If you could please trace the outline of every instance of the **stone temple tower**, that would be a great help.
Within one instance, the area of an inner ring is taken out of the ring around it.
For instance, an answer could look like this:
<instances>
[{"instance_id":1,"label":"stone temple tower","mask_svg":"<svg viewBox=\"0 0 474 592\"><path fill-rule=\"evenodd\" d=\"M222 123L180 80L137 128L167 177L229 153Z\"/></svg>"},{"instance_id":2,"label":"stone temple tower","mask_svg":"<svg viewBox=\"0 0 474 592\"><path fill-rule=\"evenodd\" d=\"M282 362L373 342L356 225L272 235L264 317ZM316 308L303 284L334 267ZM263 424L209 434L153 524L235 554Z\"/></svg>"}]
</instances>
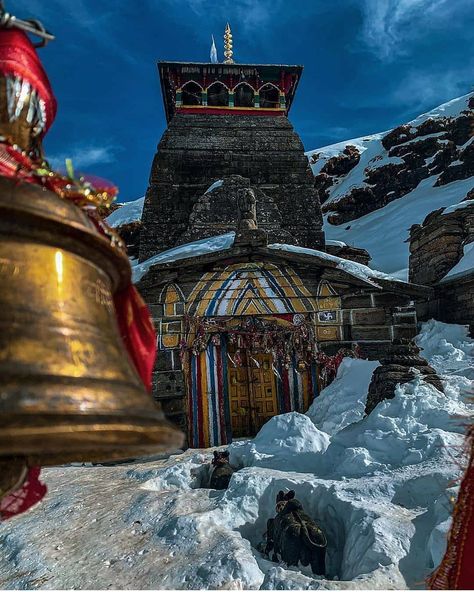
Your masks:
<instances>
[{"instance_id":1,"label":"stone temple tower","mask_svg":"<svg viewBox=\"0 0 474 592\"><path fill-rule=\"evenodd\" d=\"M189 230L196 204L202 208L202 199L209 187L217 181L238 175L257 190L257 208L263 211L263 203L269 204L278 215L278 225L287 243L319 249L324 248L321 210L311 173L301 140L287 118L302 71L302 66L237 64L233 61L231 45L227 36L226 62L220 63L159 62L158 66L168 127L163 134L153 161L142 219L143 225L140 240L140 260L144 260L159 252L186 242L188 237L203 238L219 233L201 226L202 237ZM208 218L213 218L214 212L208 208ZM219 207L219 200L214 200L214 207ZM278 241L278 232L272 236Z\"/></svg>"}]
</instances>

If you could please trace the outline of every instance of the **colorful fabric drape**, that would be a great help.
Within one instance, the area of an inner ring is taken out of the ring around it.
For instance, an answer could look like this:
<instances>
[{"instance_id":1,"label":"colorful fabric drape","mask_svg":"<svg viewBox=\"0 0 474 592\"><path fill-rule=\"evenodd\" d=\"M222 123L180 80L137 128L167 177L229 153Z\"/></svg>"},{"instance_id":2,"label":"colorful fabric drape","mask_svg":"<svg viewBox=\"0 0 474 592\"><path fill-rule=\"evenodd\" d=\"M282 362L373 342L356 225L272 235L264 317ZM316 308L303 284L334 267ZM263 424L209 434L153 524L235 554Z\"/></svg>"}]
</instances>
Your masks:
<instances>
[{"instance_id":1,"label":"colorful fabric drape","mask_svg":"<svg viewBox=\"0 0 474 592\"><path fill-rule=\"evenodd\" d=\"M131 283L129 286L113 296L117 320L122 339L132 361L142 381L150 393L152 388L152 373L156 356L156 335L148 308L135 287Z\"/></svg>"},{"instance_id":2,"label":"colorful fabric drape","mask_svg":"<svg viewBox=\"0 0 474 592\"><path fill-rule=\"evenodd\" d=\"M226 444L232 442L231 419L228 386L228 367L229 361L226 336L222 335L218 343L210 341L206 349L195 355L187 353L183 360L183 367L187 380L188 399L189 445L196 448L210 447ZM287 369L283 363L279 363L276 372L278 414L294 411L304 413L318 393L316 363L307 371L298 373L296 355Z\"/></svg>"},{"instance_id":3,"label":"colorful fabric drape","mask_svg":"<svg viewBox=\"0 0 474 592\"><path fill-rule=\"evenodd\" d=\"M291 364L287 369L281 361L278 365L277 370L278 374L277 379L277 389L279 413L287 413L293 411L301 413L305 413L309 407L314 397L319 396L317 377L317 365L313 363L307 371L299 372L297 369L297 361L295 356L293 355Z\"/></svg>"},{"instance_id":4,"label":"colorful fabric drape","mask_svg":"<svg viewBox=\"0 0 474 592\"><path fill-rule=\"evenodd\" d=\"M452 525L450 530L446 552L440 565L428 582L430 589L435 590L443 590L447 589L458 590L474 590L474 426L471 426L468 433L467 442L470 449L469 463L462 480L457 500L454 508Z\"/></svg>"},{"instance_id":5,"label":"colorful fabric drape","mask_svg":"<svg viewBox=\"0 0 474 592\"><path fill-rule=\"evenodd\" d=\"M2 28L0 32L0 72L3 76L13 78L21 82L25 82L31 86L38 95L41 102L41 108L44 112L44 126L42 130L43 135L52 124L56 115L57 105L49 80L33 45L26 33L18 29L8 29Z\"/></svg>"},{"instance_id":6,"label":"colorful fabric drape","mask_svg":"<svg viewBox=\"0 0 474 592\"><path fill-rule=\"evenodd\" d=\"M184 366L188 379L188 417L190 429L190 446L195 448L215 446L227 443L231 441L230 427L231 423L227 379L227 348L224 338L220 344L209 343L207 349L197 355L188 355Z\"/></svg>"}]
</instances>

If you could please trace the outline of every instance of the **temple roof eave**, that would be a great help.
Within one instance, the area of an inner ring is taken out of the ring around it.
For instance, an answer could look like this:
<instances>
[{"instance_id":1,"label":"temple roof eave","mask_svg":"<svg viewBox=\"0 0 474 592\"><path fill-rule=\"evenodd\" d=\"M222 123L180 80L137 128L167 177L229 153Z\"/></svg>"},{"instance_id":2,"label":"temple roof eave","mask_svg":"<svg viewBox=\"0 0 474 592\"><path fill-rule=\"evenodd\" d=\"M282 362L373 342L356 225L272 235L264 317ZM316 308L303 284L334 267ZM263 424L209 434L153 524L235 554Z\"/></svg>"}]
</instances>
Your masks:
<instances>
[{"instance_id":1,"label":"temple roof eave","mask_svg":"<svg viewBox=\"0 0 474 592\"><path fill-rule=\"evenodd\" d=\"M271 262L282 261L322 269L325 275L335 281L352 284L358 287L378 291L385 291L412 296L416 298L429 298L434 290L430 287L406 282L388 277L363 278L338 267L339 258L322 252L320 255L316 254L301 253L268 247L256 247L250 246L234 246L218 251L155 264L150 267L140 280L150 277L150 273L156 274L200 268L204 268L215 263L233 261L266 261ZM355 263L348 260L343 260L349 263Z\"/></svg>"}]
</instances>

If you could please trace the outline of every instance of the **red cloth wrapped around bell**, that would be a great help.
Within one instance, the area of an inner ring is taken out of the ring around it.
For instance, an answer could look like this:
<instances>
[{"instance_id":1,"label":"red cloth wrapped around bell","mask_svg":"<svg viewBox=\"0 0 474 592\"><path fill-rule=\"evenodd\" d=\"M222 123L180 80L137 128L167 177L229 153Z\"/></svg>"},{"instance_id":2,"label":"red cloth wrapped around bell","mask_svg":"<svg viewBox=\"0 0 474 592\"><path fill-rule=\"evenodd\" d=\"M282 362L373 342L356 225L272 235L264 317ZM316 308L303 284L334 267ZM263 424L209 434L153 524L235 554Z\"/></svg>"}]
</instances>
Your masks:
<instances>
[{"instance_id":1,"label":"red cloth wrapped around bell","mask_svg":"<svg viewBox=\"0 0 474 592\"><path fill-rule=\"evenodd\" d=\"M0 175L43 186L80 206L88 205L85 210L94 222L98 231L113 241L117 236L99 216L96 210L89 202L92 187L99 202L102 197L113 198L117 190L110 184L101 181L94 190L94 181L76 181L47 169L41 157L41 139L53 122L57 107L50 83L33 45L24 31L14 29L0 29L0 134L5 139L0 141ZM115 295L115 308L117 321L124 344L147 390L151 391L151 377L156 354L156 340L153 326L147 307L131 283ZM39 467L30 468L21 487L1 500L0 509L0 520L9 518L28 509L45 495L46 487L39 480ZM82 192L81 185L85 182L87 191Z\"/></svg>"}]
</instances>

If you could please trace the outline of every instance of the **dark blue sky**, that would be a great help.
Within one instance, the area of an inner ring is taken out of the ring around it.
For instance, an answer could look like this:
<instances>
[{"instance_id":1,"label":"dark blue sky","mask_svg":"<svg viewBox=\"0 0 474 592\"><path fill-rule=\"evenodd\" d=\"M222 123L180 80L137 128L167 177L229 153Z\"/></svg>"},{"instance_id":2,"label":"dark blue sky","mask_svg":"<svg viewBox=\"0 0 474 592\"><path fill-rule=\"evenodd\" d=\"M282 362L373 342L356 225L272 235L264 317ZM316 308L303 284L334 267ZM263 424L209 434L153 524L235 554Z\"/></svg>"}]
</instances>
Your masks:
<instances>
[{"instance_id":1,"label":"dark blue sky","mask_svg":"<svg viewBox=\"0 0 474 592\"><path fill-rule=\"evenodd\" d=\"M472 90L474 67L474 0L6 0L6 9L21 18L36 17L56 35L56 40L40 51L59 102L59 114L46 142L47 155L56 165L66 157L72 157L77 169L109 178L120 186L120 201L139 198L146 189L151 161L165 125L156 66L157 60L208 61L211 33L215 35L220 61L222 57L222 36L226 20L230 21L234 37L234 57L237 62L303 64L305 69L290 116L307 149L390 128L450 99Z\"/></svg>"}]
</instances>

